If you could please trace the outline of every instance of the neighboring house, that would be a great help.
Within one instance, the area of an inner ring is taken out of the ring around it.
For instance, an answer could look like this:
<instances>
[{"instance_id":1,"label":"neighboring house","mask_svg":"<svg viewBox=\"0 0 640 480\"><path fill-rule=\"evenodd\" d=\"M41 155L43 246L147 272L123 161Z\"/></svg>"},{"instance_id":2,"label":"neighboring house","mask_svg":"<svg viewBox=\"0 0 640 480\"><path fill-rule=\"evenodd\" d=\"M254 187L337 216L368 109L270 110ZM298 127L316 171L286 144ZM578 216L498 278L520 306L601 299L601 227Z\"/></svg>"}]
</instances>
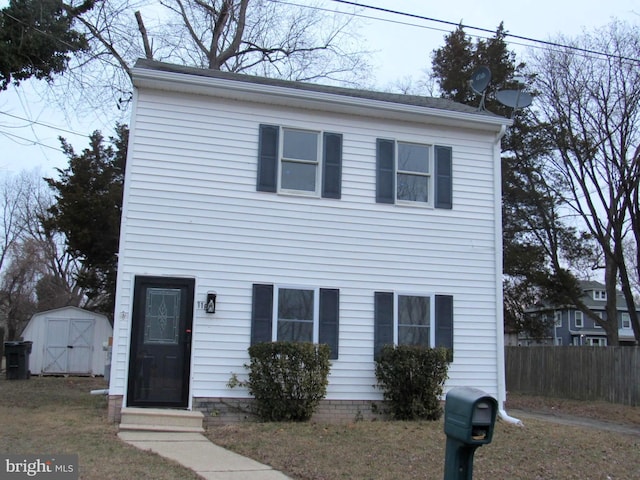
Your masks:
<instances>
[{"instance_id":1,"label":"neighboring house","mask_svg":"<svg viewBox=\"0 0 640 480\"><path fill-rule=\"evenodd\" d=\"M247 390L227 387L231 374L246 375L247 349L254 342L281 340L322 342L331 346L332 365L325 405L341 405L353 414L371 412L370 403L383 399L375 385L374 356L383 344L405 343L453 348L454 354L446 387L469 386L483 389L502 403L505 399L502 303L500 140L510 120L445 100L329 87L176 66L142 60L131 70L135 90L125 183L118 272L110 394L110 417L117 419L121 406L150 406L198 409L249 397Z\"/></svg>"},{"instance_id":2,"label":"neighboring house","mask_svg":"<svg viewBox=\"0 0 640 480\"><path fill-rule=\"evenodd\" d=\"M533 339L521 334L518 339L518 344L524 346L528 345L603 346L607 346L607 335L603 328L573 305L539 305L528 310L530 312L540 313L553 323L546 336L541 339ZM583 291L582 300L597 315L606 320L606 310L607 298L605 285L595 281L581 281L580 285ZM634 345L635 339L625 299L621 292L617 292L616 302L619 340L621 345L627 344Z\"/></svg>"},{"instance_id":3,"label":"neighboring house","mask_svg":"<svg viewBox=\"0 0 640 480\"><path fill-rule=\"evenodd\" d=\"M26 326L22 334L23 340L33 342L32 348L29 360L29 370L36 375L59 375L63 374L82 375L104 375L107 362L107 353L104 346L108 343L113 331L107 317L101 314L71 306L35 313Z\"/></svg>"}]
</instances>

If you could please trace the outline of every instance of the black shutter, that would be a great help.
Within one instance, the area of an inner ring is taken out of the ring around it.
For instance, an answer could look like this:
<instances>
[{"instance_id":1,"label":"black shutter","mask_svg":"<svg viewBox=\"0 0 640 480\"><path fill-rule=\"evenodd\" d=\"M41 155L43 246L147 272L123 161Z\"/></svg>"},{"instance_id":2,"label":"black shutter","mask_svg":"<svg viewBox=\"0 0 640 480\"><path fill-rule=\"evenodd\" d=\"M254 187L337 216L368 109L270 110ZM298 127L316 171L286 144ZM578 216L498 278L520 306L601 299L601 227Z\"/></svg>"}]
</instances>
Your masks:
<instances>
[{"instance_id":1,"label":"black shutter","mask_svg":"<svg viewBox=\"0 0 640 480\"><path fill-rule=\"evenodd\" d=\"M328 344L331 350L330 359L338 359L339 335L339 289L320 289L319 318L319 343L324 344Z\"/></svg>"},{"instance_id":2,"label":"black shutter","mask_svg":"<svg viewBox=\"0 0 640 480\"><path fill-rule=\"evenodd\" d=\"M435 346L447 348L453 353L453 330L454 326L453 311L453 296L447 295L435 295Z\"/></svg>"},{"instance_id":3,"label":"black shutter","mask_svg":"<svg viewBox=\"0 0 640 480\"><path fill-rule=\"evenodd\" d=\"M251 345L262 342L268 342L272 341L272 325L273 303L273 285L254 284L253 287L251 327Z\"/></svg>"},{"instance_id":4,"label":"black shutter","mask_svg":"<svg viewBox=\"0 0 640 480\"><path fill-rule=\"evenodd\" d=\"M258 166L257 171L257 191L273 192L277 192L277 179L278 145L279 127L270 125L260 125L259 134Z\"/></svg>"},{"instance_id":5,"label":"black shutter","mask_svg":"<svg viewBox=\"0 0 640 480\"><path fill-rule=\"evenodd\" d=\"M334 133L324 133L323 140L323 164L322 187L322 197L340 199L341 197L341 180L342 148L342 135Z\"/></svg>"},{"instance_id":6,"label":"black shutter","mask_svg":"<svg viewBox=\"0 0 640 480\"><path fill-rule=\"evenodd\" d=\"M394 156L395 144L394 140L377 139L376 150L376 203L394 203L395 199L395 163Z\"/></svg>"},{"instance_id":7,"label":"black shutter","mask_svg":"<svg viewBox=\"0 0 640 480\"><path fill-rule=\"evenodd\" d=\"M434 203L436 208L448 209L452 209L452 151L451 147L435 146L435 199Z\"/></svg>"},{"instance_id":8,"label":"black shutter","mask_svg":"<svg viewBox=\"0 0 640 480\"><path fill-rule=\"evenodd\" d=\"M374 359L378 359L382 348L385 345L393 344L393 329L394 307L394 294L390 292L375 292L374 297Z\"/></svg>"}]
</instances>

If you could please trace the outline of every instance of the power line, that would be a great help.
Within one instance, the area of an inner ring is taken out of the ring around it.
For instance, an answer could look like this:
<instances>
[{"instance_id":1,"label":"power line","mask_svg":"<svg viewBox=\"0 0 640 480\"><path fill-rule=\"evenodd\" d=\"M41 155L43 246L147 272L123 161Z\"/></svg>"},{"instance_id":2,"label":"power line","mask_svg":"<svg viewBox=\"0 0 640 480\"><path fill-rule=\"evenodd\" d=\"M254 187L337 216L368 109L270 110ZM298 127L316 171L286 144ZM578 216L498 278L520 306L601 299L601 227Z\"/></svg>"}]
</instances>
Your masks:
<instances>
[{"instance_id":1,"label":"power line","mask_svg":"<svg viewBox=\"0 0 640 480\"><path fill-rule=\"evenodd\" d=\"M463 24L421 15L365 4L348 0L330 0L338 3L357 7L410 18L443 24L450 26L474 30L493 35L495 30ZM505 32L505 37L508 37L519 40L529 42L527 45L531 46L530 43L539 44L549 47L572 50L587 54L633 62L640 63L640 58L633 58L570 45L562 44L555 42L537 39ZM388 20L380 18L374 18L381 21L388 21ZM306 6L310 9L315 7ZM278 2L282 4L288 2ZM416 26L421 26L419 25L410 24Z\"/></svg>"},{"instance_id":2,"label":"power line","mask_svg":"<svg viewBox=\"0 0 640 480\"><path fill-rule=\"evenodd\" d=\"M4 131L0 130L0 134L4 135L8 137L13 137L23 141L28 142L28 145L37 145L48 148L54 150L58 152L62 152L60 147L53 147L51 146L35 140L30 139Z\"/></svg>"},{"instance_id":3,"label":"power line","mask_svg":"<svg viewBox=\"0 0 640 480\"><path fill-rule=\"evenodd\" d=\"M4 115L20 120L24 121L29 122L30 125L34 124L57 130L68 133L80 136L87 136L84 134L52 125L22 117L4 112L0 112L0 114Z\"/></svg>"}]
</instances>

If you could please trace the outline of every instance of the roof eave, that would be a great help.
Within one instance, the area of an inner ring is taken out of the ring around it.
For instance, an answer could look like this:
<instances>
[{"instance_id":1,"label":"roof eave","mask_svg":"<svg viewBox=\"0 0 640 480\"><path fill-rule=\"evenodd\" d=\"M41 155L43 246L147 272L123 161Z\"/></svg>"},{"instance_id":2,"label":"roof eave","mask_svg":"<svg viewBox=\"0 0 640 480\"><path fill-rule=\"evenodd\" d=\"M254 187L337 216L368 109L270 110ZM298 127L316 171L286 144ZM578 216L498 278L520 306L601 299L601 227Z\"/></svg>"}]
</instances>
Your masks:
<instances>
[{"instance_id":1,"label":"roof eave","mask_svg":"<svg viewBox=\"0 0 640 480\"><path fill-rule=\"evenodd\" d=\"M373 117L382 116L387 119L451 126L463 127L498 133L506 126L512 124L510 120L502 117L477 114L363 98L270 85L203 76L134 67L131 71L134 87L204 95L235 100L247 101L299 108Z\"/></svg>"}]
</instances>

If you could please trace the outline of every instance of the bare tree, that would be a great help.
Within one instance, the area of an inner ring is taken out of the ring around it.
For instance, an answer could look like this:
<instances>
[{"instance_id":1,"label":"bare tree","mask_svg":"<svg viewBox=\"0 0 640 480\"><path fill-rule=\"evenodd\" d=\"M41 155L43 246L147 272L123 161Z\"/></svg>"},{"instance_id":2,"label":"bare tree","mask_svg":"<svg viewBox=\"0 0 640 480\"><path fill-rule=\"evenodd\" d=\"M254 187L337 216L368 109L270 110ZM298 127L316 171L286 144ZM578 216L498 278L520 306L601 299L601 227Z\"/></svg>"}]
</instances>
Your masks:
<instances>
[{"instance_id":1,"label":"bare tree","mask_svg":"<svg viewBox=\"0 0 640 480\"><path fill-rule=\"evenodd\" d=\"M3 269L6 261L12 248L19 240L24 230L24 206L28 199L31 188L31 179L27 174L23 173L19 175L5 175L0 186L0 195L2 203L2 216L0 219L0 273Z\"/></svg>"},{"instance_id":2,"label":"bare tree","mask_svg":"<svg viewBox=\"0 0 640 480\"><path fill-rule=\"evenodd\" d=\"M37 311L37 301L35 291L39 270L39 253L35 242L27 241L14 244L10 249L11 261L3 273L0 285L0 305L6 319L7 340L16 340L29 319Z\"/></svg>"},{"instance_id":3,"label":"bare tree","mask_svg":"<svg viewBox=\"0 0 640 480\"><path fill-rule=\"evenodd\" d=\"M45 230L42 226L43 222L53 201L52 195L38 170L23 172L17 175L5 177L2 193L3 203L3 233L2 268L0 272L0 308L6 323L7 338L11 340L17 337L30 317L35 311L69 305L82 306L87 299L75 280L78 273L78 263L66 250L64 238L60 234Z\"/></svg>"},{"instance_id":4,"label":"bare tree","mask_svg":"<svg viewBox=\"0 0 640 480\"><path fill-rule=\"evenodd\" d=\"M95 107L106 101L112 106L114 100L122 103L130 98L131 87L129 73L136 59L144 58L190 66L254 74L293 80L358 83L369 77L370 68L366 61L366 52L359 47L353 16L330 12L315 5L297 6L274 0L116 0L97 2L93 9L77 18L90 40L91 52L77 56L77 63L68 78L75 83L68 93L75 94L77 103L89 101ZM85 89L99 90L100 94L78 97Z\"/></svg>"},{"instance_id":5,"label":"bare tree","mask_svg":"<svg viewBox=\"0 0 640 480\"><path fill-rule=\"evenodd\" d=\"M36 182L29 196L29 200L23 208L24 231L22 237L23 241L32 244L38 261L37 270L37 281L35 289L38 310L44 310L66 306L86 306L86 296L76 280L81 268L80 262L67 249L64 235L45 226L51 215L49 211L54 202L53 195L41 175L37 174Z\"/></svg>"},{"instance_id":6,"label":"bare tree","mask_svg":"<svg viewBox=\"0 0 640 480\"><path fill-rule=\"evenodd\" d=\"M556 191L597 244L607 290L606 319L601 319L585 307L584 312L604 328L611 345L618 344L618 326L616 306L616 288L620 285L627 304L636 340L640 341L640 325L632 287L633 272L640 266L640 258L636 256L636 265L630 264L625 253L625 243L632 239L638 247L640 240L640 220L638 202L638 184L640 180L640 158L638 151L640 136L640 27L614 21L607 27L582 36L574 41L562 38L557 42L582 49L557 49L540 51L531 55L528 65L536 77L535 85L539 93L538 119L549 126L548 131L557 147L547 163L550 173L561 181L563 188ZM562 273L562 266L558 262L557 271ZM576 299L575 304L584 309Z\"/></svg>"}]
</instances>

